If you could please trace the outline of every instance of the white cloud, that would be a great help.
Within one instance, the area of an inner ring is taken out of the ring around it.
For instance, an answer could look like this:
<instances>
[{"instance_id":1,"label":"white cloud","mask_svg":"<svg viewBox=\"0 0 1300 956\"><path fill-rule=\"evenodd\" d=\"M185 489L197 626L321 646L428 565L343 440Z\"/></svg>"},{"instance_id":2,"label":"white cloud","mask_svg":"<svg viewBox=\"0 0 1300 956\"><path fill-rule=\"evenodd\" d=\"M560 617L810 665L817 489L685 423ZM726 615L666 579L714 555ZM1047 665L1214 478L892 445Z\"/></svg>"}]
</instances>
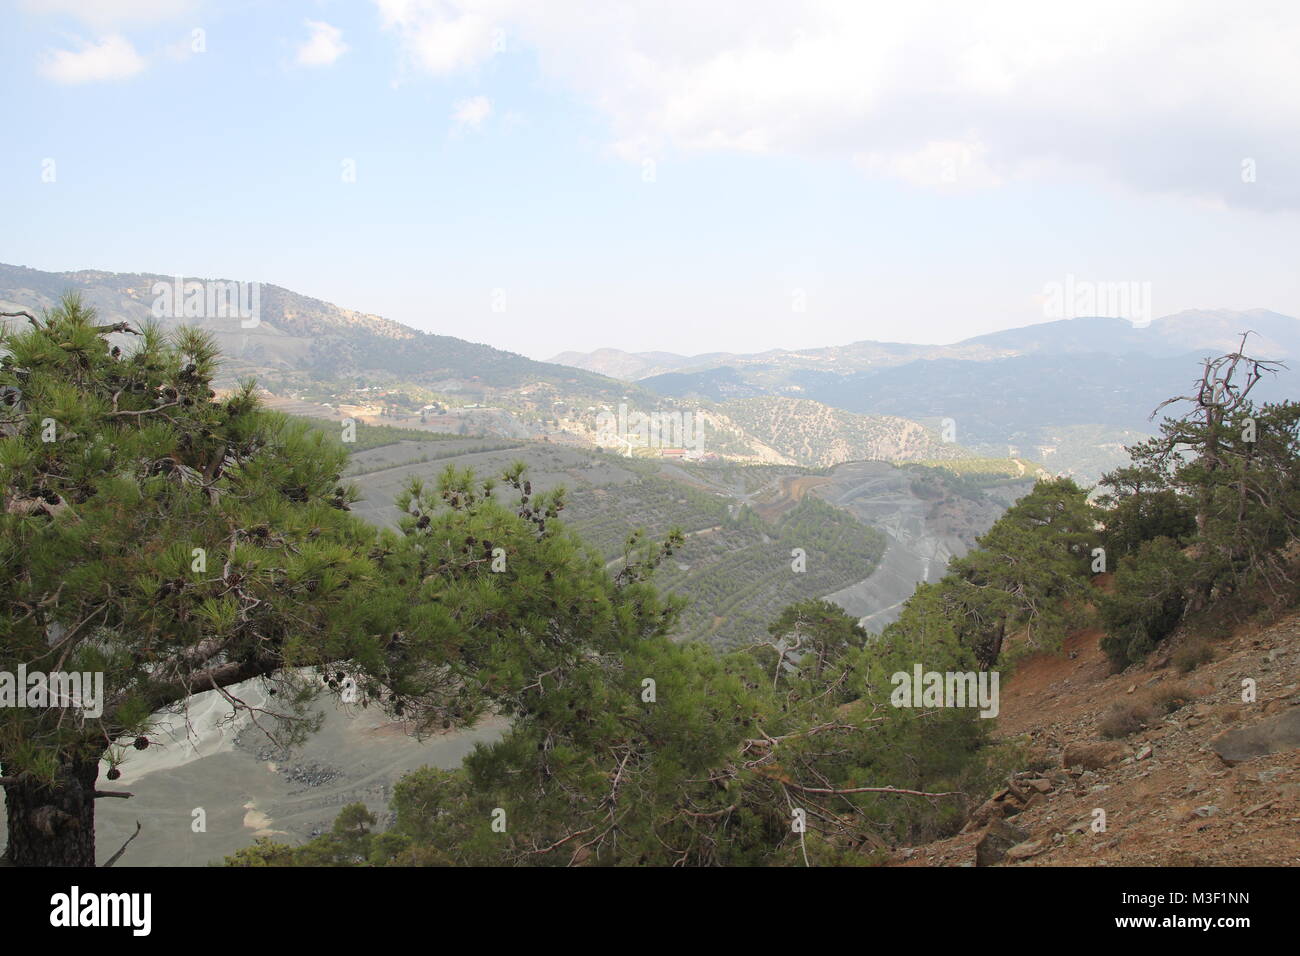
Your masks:
<instances>
[{"instance_id":1,"label":"white cloud","mask_svg":"<svg viewBox=\"0 0 1300 956\"><path fill-rule=\"evenodd\" d=\"M375 0L383 25L398 36L405 66L440 75L473 70L494 54L496 39L509 32L512 48L529 47L544 74L566 85L608 118L612 148L632 161L678 149L840 155L874 175L926 182L952 149L973 157L966 185L991 186L1017 178L1070 171L1102 176L1142 191L1175 192L1270 208L1300 205L1300 72L1292 42L1300 32L1300 4L1275 1L1252 5L1248 15L1226 0L1105 0L1065 5L1022 0L960 5L938 0L873 4L824 0L636 0L616 5L594 5L576 0ZM1259 180L1243 186L1238 170L1244 157L1260 158Z\"/></svg>"},{"instance_id":2,"label":"white cloud","mask_svg":"<svg viewBox=\"0 0 1300 956\"><path fill-rule=\"evenodd\" d=\"M309 66L330 66L349 49L343 41L341 30L325 22L306 20L306 24L309 30L309 37L298 49L296 58L298 65Z\"/></svg>"},{"instance_id":3,"label":"white cloud","mask_svg":"<svg viewBox=\"0 0 1300 956\"><path fill-rule=\"evenodd\" d=\"M512 0L486 0L464 4L429 0L375 0L384 28L394 30L399 34L405 59L416 68L437 75L444 75L476 66L492 54L496 35L496 24L510 12Z\"/></svg>"},{"instance_id":4,"label":"white cloud","mask_svg":"<svg viewBox=\"0 0 1300 956\"><path fill-rule=\"evenodd\" d=\"M855 155L852 160L868 175L887 176L903 180L918 186L962 190L996 187L1004 180L986 162L987 149L979 141L947 141L943 142L929 142L917 149L905 152L868 152Z\"/></svg>"},{"instance_id":5,"label":"white cloud","mask_svg":"<svg viewBox=\"0 0 1300 956\"><path fill-rule=\"evenodd\" d=\"M479 95L456 103L453 110L453 120L457 129L479 129L492 111L491 101L485 96Z\"/></svg>"},{"instance_id":6,"label":"white cloud","mask_svg":"<svg viewBox=\"0 0 1300 956\"><path fill-rule=\"evenodd\" d=\"M137 74L145 68L146 62L136 51L130 42L119 35L111 35L97 43L83 42L79 51L57 50L48 51L40 67L41 74L59 83L76 84L121 79Z\"/></svg>"}]
</instances>

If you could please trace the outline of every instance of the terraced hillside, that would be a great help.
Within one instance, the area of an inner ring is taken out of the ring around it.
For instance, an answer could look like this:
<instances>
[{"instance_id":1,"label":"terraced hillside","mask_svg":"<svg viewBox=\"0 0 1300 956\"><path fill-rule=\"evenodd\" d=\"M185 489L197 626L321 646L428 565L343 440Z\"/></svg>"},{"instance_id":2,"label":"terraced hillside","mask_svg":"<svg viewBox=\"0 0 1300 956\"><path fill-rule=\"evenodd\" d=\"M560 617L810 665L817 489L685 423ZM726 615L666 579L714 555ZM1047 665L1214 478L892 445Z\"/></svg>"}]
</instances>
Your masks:
<instances>
[{"instance_id":1,"label":"terraced hillside","mask_svg":"<svg viewBox=\"0 0 1300 956\"><path fill-rule=\"evenodd\" d=\"M358 484L365 496L354 508L371 522L392 525L397 517L392 501L414 476L431 482L449 464L495 475L517 459L526 462L536 490L565 486L569 501L562 518L613 567L622 560L628 535L639 530L654 541L676 528L685 533L685 543L657 572L660 586L687 599L677 636L732 647L758 638L784 606L809 597L830 597L877 632L919 581L938 578L952 555L962 554L1016 496L1030 489L1032 480L981 483L938 469L863 461L815 471L793 466L749 466L726 462L684 463L628 458L546 443L446 437L435 441L403 440L354 452L346 475Z\"/></svg>"},{"instance_id":2,"label":"terraced hillside","mask_svg":"<svg viewBox=\"0 0 1300 956\"><path fill-rule=\"evenodd\" d=\"M741 490L726 491L730 476L704 467L666 465L535 443L507 446L488 438L432 442L404 441L355 453L346 474L365 491L356 511L376 523L393 523L396 513L390 502L413 476L431 480L450 463L485 475L499 472L515 460L527 461L534 488L544 491L562 484L570 493L562 519L613 566L622 560L628 536L639 529L650 540L662 539L673 527L685 532L685 543L660 570L657 579L663 589L687 599L677 636L730 647L757 638L785 605L809 596L823 596L873 573L885 549L885 536L843 510L810 498L766 519ZM796 570L795 548L803 548L802 570Z\"/></svg>"}]
</instances>

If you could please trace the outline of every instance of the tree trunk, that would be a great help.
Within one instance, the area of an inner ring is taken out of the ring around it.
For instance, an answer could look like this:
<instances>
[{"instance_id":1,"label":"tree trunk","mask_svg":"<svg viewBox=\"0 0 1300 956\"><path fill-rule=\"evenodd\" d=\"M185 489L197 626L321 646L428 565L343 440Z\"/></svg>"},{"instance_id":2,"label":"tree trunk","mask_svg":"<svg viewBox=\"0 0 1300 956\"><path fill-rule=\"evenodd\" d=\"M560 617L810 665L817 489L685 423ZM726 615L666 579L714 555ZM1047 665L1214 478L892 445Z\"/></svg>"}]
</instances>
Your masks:
<instances>
[{"instance_id":1,"label":"tree trunk","mask_svg":"<svg viewBox=\"0 0 1300 956\"><path fill-rule=\"evenodd\" d=\"M1005 636L1006 618L1001 618L996 629L985 645L983 658L980 662L982 671L989 671L997 662Z\"/></svg>"},{"instance_id":2,"label":"tree trunk","mask_svg":"<svg viewBox=\"0 0 1300 956\"><path fill-rule=\"evenodd\" d=\"M1213 473L1219 468L1219 431L1222 419L1222 411L1214 406L1209 406L1206 413L1206 435L1201 456L1201 463L1207 473L1206 479L1199 491L1199 500L1196 517L1196 522L1199 536L1204 536L1213 496Z\"/></svg>"},{"instance_id":3,"label":"tree trunk","mask_svg":"<svg viewBox=\"0 0 1300 956\"><path fill-rule=\"evenodd\" d=\"M25 776L5 785L8 836L7 861L12 866L95 866L94 795L99 768L98 759L62 764L56 784L51 786Z\"/></svg>"}]
</instances>

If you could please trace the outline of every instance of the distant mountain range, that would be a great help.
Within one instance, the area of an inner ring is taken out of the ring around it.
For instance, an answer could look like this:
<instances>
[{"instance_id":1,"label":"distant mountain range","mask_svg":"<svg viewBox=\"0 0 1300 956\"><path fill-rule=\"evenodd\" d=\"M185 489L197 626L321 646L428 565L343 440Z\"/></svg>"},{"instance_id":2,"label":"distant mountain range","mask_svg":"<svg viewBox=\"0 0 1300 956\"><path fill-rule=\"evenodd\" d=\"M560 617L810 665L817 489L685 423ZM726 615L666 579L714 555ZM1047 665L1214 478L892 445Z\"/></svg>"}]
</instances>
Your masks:
<instances>
[{"instance_id":1,"label":"distant mountain range","mask_svg":"<svg viewBox=\"0 0 1300 956\"><path fill-rule=\"evenodd\" d=\"M985 361L1029 355L1099 354L1172 356L1201 351L1221 354L1235 349L1243 330L1255 331L1249 340L1251 352L1261 358L1280 359L1300 355L1300 321L1268 310L1189 310L1157 319L1146 326L1136 326L1123 318L1091 317L1059 320L977 336L951 345L923 345L862 340L848 345L801 350L772 350L759 353L708 353L690 356L658 351L632 353L606 347L587 353L567 351L552 357L552 362L632 381L675 372L688 372L727 367L751 366L829 370L841 373L899 365L921 360Z\"/></svg>"},{"instance_id":2,"label":"distant mountain range","mask_svg":"<svg viewBox=\"0 0 1300 956\"><path fill-rule=\"evenodd\" d=\"M1142 328L1120 318L1093 317L1056 321L989 334L942 347L867 341L839 347L746 354L712 354L686 357L663 352L625 353L607 349L585 354L563 353L554 359L588 370L617 369L643 387L668 398L729 403L769 397L802 398L857 414L902 416L938 429L947 421L959 444L981 455L1026 456L1090 482L1125 458L1123 447L1156 430L1148 415L1166 398L1188 392L1198 375L1200 357L1236 351L1243 331L1252 331L1246 351L1253 356L1283 361L1300 357L1300 320L1258 308L1250 311L1192 310L1161 318ZM1295 372L1284 371L1261 382L1251 397L1266 401L1300 396Z\"/></svg>"},{"instance_id":3,"label":"distant mountain range","mask_svg":"<svg viewBox=\"0 0 1300 956\"><path fill-rule=\"evenodd\" d=\"M598 429L598 414L625 406L630 413L700 412L707 452L724 459L785 465L821 466L869 458L891 461L971 457L968 451L902 415L865 415L827 408L814 402L791 403L777 420L744 406L729 410L714 401L680 400L600 373L544 362L450 336L424 333L375 315L353 311L273 285L259 285L256 322L203 307L187 317L177 304L190 298L184 287L172 292L174 277L157 274L126 274L92 271L53 273L0 264L0 311L39 311L54 305L66 291L78 291L104 321L159 322L165 327L195 325L213 334L224 355L219 384L229 385L254 376L279 408L327 418L337 411L360 420L462 434L551 441L593 447L609 441ZM157 318L154 303L170 294L171 300ZM186 278L208 287L227 281ZM661 450L647 446L637 450L653 456Z\"/></svg>"},{"instance_id":4,"label":"distant mountain range","mask_svg":"<svg viewBox=\"0 0 1300 956\"><path fill-rule=\"evenodd\" d=\"M817 467L864 459L895 461L1001 459L994 472L1041 466L1091 482L1126 457L1123 448L1156 430L1148 415L1161 401L1192 387L1201 357L1234 350L1243 331L1252 330L1247 351L1263 359L1300 359L1300 321L1269 311L1185 311L1137 328L1122 318L1078 318L1002 331L943 346L863 341L839 347L683 356L665 352L563 353L548 363L451 336L424 333L378 316L350 310L273 285L261 284L257 323L201 315L159 318L164 326L197 325L213 334L224 354L222 382L252 377L283 403L342 410L363 420L443 431L597 446L597 415L622 405L641 413L699 409L709 449L724 459ZM67 290L78 290L106 321L151 321L158 283L171 284L171 276L84 271L56 273L0 264L0 311L47 309ZM1285 371L1260 383L1254 398L1274 400L1300 395L1295 372Z\"/></svg>"}]
</instances>

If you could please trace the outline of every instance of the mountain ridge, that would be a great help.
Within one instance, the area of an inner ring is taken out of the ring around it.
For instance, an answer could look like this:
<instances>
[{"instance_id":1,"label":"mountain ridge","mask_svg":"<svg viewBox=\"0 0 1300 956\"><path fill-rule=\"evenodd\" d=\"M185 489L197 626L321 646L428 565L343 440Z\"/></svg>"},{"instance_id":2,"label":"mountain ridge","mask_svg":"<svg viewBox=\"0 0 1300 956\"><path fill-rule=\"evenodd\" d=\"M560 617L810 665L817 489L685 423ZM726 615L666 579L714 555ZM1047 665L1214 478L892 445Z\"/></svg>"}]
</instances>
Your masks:
<instances>
[{"instance_id":1,"label":"mountain ridge","mask_svg":"<svg viewBox=\"0 0 1300 956\"><path fill-rule=\"evenodd\" d=\"M897 364L923 359L954 358L979 361L1035 353L1107 352L1105 345L1122 346L1115 351L1165 355L1182 354L1209 348L1226 353L1237 343L1236 330L1258 325L1250 345L1260 357L1275 359L1300 356L1300 320L1266 308L1239 309L1190 309L1162 316L1143 326L1118 317L1088 316L1054 320L996 331L945 344L932 345L864 339L840 345L803 349L772 349L754 353L715 352L689 356L663 351L633 352L605 347L588 352L566 351L553 356L549 361L618 377L614 371L601 371L607 366L628 370L633 381L669 372L690 372L712 367L778 363L784 361L804 367ZM857 363L836 361L832 354L842 359L858 357ZM1192 339L1185 345L1178 344L1183 335Z\"/></svg>"},{"instance_id":2,"label":"mountain ridge","mask_svg":"<svg viewBox=\"0 0 1300 956\"><path fill-rule=\"evenodd\" d=\"M461 378L491 386L508 379L535 379L553 384L560 383L599 396L615 398L628 393L628 385L594 373L538 361L519 354L448 335L420 331L384 317L350 309L270 283L259 283L261 315L256 326L242 327L238 318L199 317L183 319L214 334L226 359L223 377L292 368L296 357L324 374L346 375L356 371L410 375L414 372L433 383L441 378ZM98 270L51 272L0 263L0 303L6 310L48 308L67 290L81 291L105 320L141 323L153 317L154 283L172 284L176 277L154 273L117 273ZM226 283L232 280L184 277L186 281ZM407 342L407 349L392 349L393 341ZM181 321L164 315L164 327Z\"/></svg>"},{"instance_id":3,"label":"mountain ridge","mask_svg":"<svg viewBox=\"0 0 1300 956\"><path fill-rule=\"evenodd\" d=\"M823 466L863 457L900 461L951 457L1038 461L1045 469L1091 482L1124 460L1123 448L1155 433L1148 414L1167 398L1187 392L1206 353L1233 351L1247 329L1251 355L1278 360L1300 354L1300 321L1268 310L1186 310L1139 327L1123 319L1091 317L1041 323L938 346L866 341L818 349L682 356L669 352L626 353L608 349L594 353L615 376L566 364L549 363L456 337L421 331L377 315L346 308L272 284L260 284L260 320L245 328L237 317L161 318L163 325L195 324L211 333L224 354L223 385L254 376L269 393L286 400L348 410L359 419L452 432L595 446L599 414L623 406L647 414L691 408L705 416L711 451L731 460ZM40 310L69 289L79 291L105 320L139 323L153 319L154 285L174 283L171 275L96 270L54 273L0 264L0 311ZM1288 397L1287 383L1265 379L1252 397L1265 401ZM942 449L928 436L942 434Z\"/></svg>"},{"instance_id":4,"label":"mountain ridge","mask_svg":"<svg viewBox=\"0 0 1300 956\"><path fill-rule=\"evenodd\" d=\"M245 327L238 315L177 317L172 306L189 301L183 286L173 292L176 277L147 272L117 273L95 270L56 273L0 263L0 311L38 310L52 306L65 291L78 291L106 322L126 321L136 327L155 320L167 328L193 324L213 335L225 359L219 383L227 387L242 378L255 377L277 405L331 418L334 411L371 423L518 439L536 439L597 447L602 441L598 414L627 404L638 415L659 413L674 406L672 399L633 384L575 368L544 362L456 337L420 331L380 316L345 308L270 283L258 284L257 319ZM952 443L943 445L922 426L899 415L868 417L840 412L837 417L856 435L870 435L870 441L837 441L838 452L829 454L823 427L816 425L835 411L807 404L803 413L766 431L746 430L709 403L694 402L707 434L709 451L735 461L833 464L856 456L898 461L912 457L945 458L969 454ZM155 289L173 301L160 319L154 316ZM186 277L184 281L210 285L229 281ZM771 445L778 430L789 455ZM663 454L658 445L637 451Z\"/></svg>"}]
</instances>

